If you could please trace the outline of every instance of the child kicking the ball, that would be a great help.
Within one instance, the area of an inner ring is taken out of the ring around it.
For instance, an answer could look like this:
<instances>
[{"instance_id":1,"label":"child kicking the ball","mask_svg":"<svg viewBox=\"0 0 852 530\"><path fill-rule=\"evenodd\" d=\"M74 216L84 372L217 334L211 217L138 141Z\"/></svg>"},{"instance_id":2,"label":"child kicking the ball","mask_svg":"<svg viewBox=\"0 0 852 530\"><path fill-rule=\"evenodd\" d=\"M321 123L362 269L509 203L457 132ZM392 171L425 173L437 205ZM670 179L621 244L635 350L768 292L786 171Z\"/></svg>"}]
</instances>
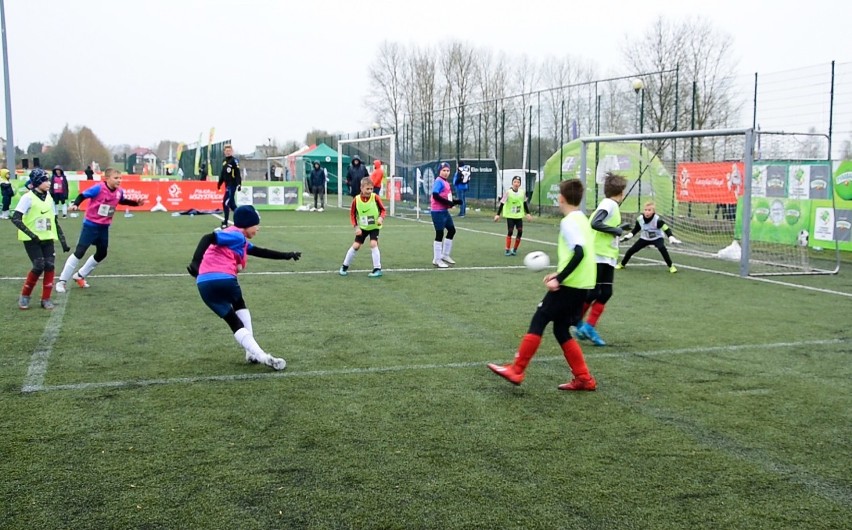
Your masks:
<instances>
[{"instance_id":1,"label":"child kicking the ball","mask_svg":"<svg viewBox=\"0 0 852 530\"><path fill-rule=\"evenodd\" d=\"M494 222L498 221L502 213L507 222L507 231L505 251L505 256L512 256L516 255L520 244L523 233L523 227L524 215L527 220L532 220L525 192L521 187L521 176L516 176L512 178L511 187L506 190L500 202L497 213L494 217ZM515 237L514 245L512 245L512 236L516 229L517 233Z\"/></svg>"},{"instance_id":2,"label":"child kicking the ball","mask_svg":"<svg viewBox=\"0 0 852 530\"><path fill-rule=\"evenodd\" d=\"M593 230L597 265L596 284L589 294L581 314L586 318L576 329L576 334L579 339L589 339L596 346L605 346L605 342L599 335L596 328L599 319L613 293L614 269L619 256L618 239L630 225L621 223L620 204L623 199L627 181L623 176L607 173L604 184L605 199L600 202L589 221Z\"/></svg>"},{"instance_id":3,"label":"child kicking the ball","mask_svg":"<svg viewBox=\"0 0 852 530\"><path fill-rule=\"evenodd\" d=\"M363 177L360 184L360 194L353 198L350 210L350 220L355 230L355 239L345 256L339 271L340 276L347 276L349 268L357 252L365 241L369 238L373 267L372 272L367 275L372 278L382 277L382 271L378 241L386 211L379 196L373 192L374 186L370 177Z\"/></svg>"},{"instance_id":4,"label":"child kicking the ball","mask_svg":"<svg viewBox=\"0 0 852 530\"><path fill-rule=\"evenodd\" d=\"M627 241L637 234L641 234L639 239L630 247L616 269L622 269L626 267L631 257L644 247L655 246L660 253L669 269L669 273L676 273L677 269L674 265L665 245L663 236L665 233L670 244L681 244L681 241L674 236L671 229L656 212L654 202L647 202L644 206L642 216L637 219L632 231L622 236L621 241Z\"/></svg>"},{"instance_id":5,"label":"child kicking the ball","mask_svg":"<svg viewBox=\"0 0 852 530\"><path fill-rule=\"evenodd\" d=\"M564 216L560 224L560 233L557 244L558 267L557 272L546 275L543 281L548 291L536 309L526 334L522 339L512 363L505 365L487 364L491 371L518 386L525 378L525 369L539 348L546 325L553 321L553 331L573 375L573 380L558 386L559 390L574 391L592 391L596 389L596 382L589 372L580 345L570 334L569 327L578 323L587 293L595 285L596 265L592 233L589 222L579 208L583 193L583 184L577 179L560 181L558 201L559 207Z\"/></svg>"},{"instance_id":6,"label":"child kicking the ball","mask_svg":"<svg viewBox=\"0 0 852 530\"><path fill-rule=\"evenodd\" d=\"M259 232L260 216L252 206L244 205L235 209L233 217L234 225L203 236L187 269L192 276L196 277L196 284L202 299L208 307L228 324L236 340L245 350L246 362L266 364L276 370L283 370L286 366L286 360L271 356L259 346L254 337L250 312L243 298L237 275L246 267L248 255L264 258L300 260L301 252L281 252L258 247L249 242Z\"/></svg>"}]
</instances>

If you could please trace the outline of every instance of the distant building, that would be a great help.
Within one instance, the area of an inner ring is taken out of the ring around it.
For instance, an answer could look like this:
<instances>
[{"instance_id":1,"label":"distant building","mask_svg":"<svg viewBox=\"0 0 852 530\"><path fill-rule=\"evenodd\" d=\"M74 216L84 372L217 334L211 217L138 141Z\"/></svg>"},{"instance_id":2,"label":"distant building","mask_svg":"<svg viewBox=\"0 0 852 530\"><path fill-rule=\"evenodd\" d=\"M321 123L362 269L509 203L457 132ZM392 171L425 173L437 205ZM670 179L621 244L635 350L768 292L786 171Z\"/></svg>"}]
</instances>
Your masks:
<instances>
[{"instance_id":1,"label":"distant building","mask_svg":"<svg viewBox=\"0 0 852 530\"><path fill-rule=\"evenodd\" d=\"M155 153L151 149L139 147L135 149L128 155L125 167L125 171L130 174L155 174L157 171L157 166L158 158Z\"/></svg>"}]
</instances>

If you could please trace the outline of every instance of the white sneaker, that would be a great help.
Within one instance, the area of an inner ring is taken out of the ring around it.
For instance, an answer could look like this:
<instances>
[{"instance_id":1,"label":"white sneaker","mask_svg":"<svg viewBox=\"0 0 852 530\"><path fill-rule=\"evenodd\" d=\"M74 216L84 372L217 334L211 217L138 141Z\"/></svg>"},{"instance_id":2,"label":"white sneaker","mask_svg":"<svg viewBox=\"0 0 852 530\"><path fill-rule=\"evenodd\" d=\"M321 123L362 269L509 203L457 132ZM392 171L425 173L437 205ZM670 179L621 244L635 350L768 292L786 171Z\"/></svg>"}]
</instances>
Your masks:
<instances>
[{"instance_id":1,"label":"white sneaker","mask_svg":"<svg viewBox=\"0 0 852 530\"><path fill-rule=\"evenodd\" d=\"M245 350L245 359L247 363L250 363L255 364L259 362L258 359L253 356L249 350Z\"/></svg>"},{"instance_id":2,"label":"white sneaker","mask_svg":"<svg viewBox=\"0 0 852 530\"><path fill-rule=\"evenodd\" d=\"M449 264L456 264L455 260L454 260L449 256L444 256L441 258L443 262L445 262Z\"/></svg>"},{"instance_id":3,"label":"white sneaker","mask_svg":"<svg viewBox=\"0 0 852 530\"><path fill-rule=\"evenodd\" d=\"M279 371L286 369L286 361L283 359L270 356L269 357L265 364L273 368L274 370Z\"/></svg>"},{"instance_id":4,"label":"white sneaker","mask_svg":"<svg viewBox=\"0 0 852 530\"><path fill-rule=\"evenodd\" d=\"M55 284L54 289L57 293L66 293L67 291L66 282L61 280L60 280Z\"/></svg>"},{"instance_id":5,"label":"white sneaker","mask_svg":"<svg viewBox=\"0 0 852 530\"><path fill-rule=\"evenodd\" d=\"M321 207L316 210L319 212L323 212L324 210L325 209Z\"/></svg>"},{"instance_id":6,"label":"white sneaker","mask_svg":"<svg viewBox=\"0 0 852 530\"><path fill-rule=\"evenodd\" d=\"M448 264L441 260L434 261L433 259L433 265L437 266L439 268L449 268L449 265L446 265Z\"/></svg>"},{"instance_id":7,"label":"white sneaker","mask_svg":"<svg viewBox=\"0 0 852 530\"><path fill-rule=\"evenodd\" d=\"M310 211L313 212L317 211L317 208L313 207L312 208L311 206Z\"/></svg>"}]
</instances>

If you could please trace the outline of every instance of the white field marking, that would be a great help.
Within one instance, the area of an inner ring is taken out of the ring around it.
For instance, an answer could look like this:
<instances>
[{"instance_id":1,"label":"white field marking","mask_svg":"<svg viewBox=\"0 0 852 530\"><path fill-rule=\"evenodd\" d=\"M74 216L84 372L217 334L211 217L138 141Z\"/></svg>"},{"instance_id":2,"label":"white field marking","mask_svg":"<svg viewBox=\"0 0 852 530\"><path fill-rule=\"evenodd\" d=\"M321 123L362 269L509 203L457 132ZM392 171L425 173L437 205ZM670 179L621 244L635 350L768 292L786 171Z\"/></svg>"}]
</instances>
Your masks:
<instances>
[{"instance_id":1,"label":"white field marking","mask_svg":"<svg viewBox=\"0 0 852 530\"><path fill-rule=\"evenodd\" d=\"M59 334L67 302L67 294L58 298L42 334L32 355L25 379L22 387L21 392L28 393L40 391L44 388L43 383L52 349Z\"/></svg>"},{"instance_id":2,"label":"white field marking","mask_svg":"<svg viewBox=\"0 0 852 530\"><path fill-rule=\"evenodd\" d=\"M848 293L826 289L807 286L759 277L747 277L743 279L773 284L818 292L848 297L852 297L852 293ZM678 264L674 263L678 268L738 278L743 278L737 274L698 267ZM497 233L456 226L457 231L461 230L470 232L489 235L497 237L505 237L505 232ZM556 246L556 243L549 241L543 241L526 238L524 238L524 242L532 242L544 245ZM646 261L656 264L663 264L663 261L635 256L634 259ZM430 221L412 219L411 221L422 223L430 223Z\"/></svg>"},{"instance_id":3,"label":"white field marking","mask_svg":"<svg viewBox=\"0 0 852 530\"><path fill-rule=\"evenodd\" d=\"M679 270L683 269L725 276L759 282L812 291L852 298L852 293L808 286L780 281L763 277L755 277L749 276L744 278L737 273L713 270L695 266L685 265L675 263ZM655 260L647 258L637 258L647 261L657 265L664 265L663 260ZM632 267L632 265L628 265L625 269Z\"/></svg>"},{"instance_id":4,"label":"white field marking","mask_svg":"<svg viewBox=\"0 0 852 530\"><path fill-rule=\"evenodd\" d=\"M308 377L334 377L350 375L392 373L397 372L479 367L485 366L486 361L437 364L403 365L381 367L353 368L334 370L317 370L301 372L268 372L244 374L186 377L125 381L97 382L42 386L31 391L85 390L89 389L106 388L141 387L161 385L185 384L211 382L228 382L277 378ZM748 349L774 349L797 348L808 346L842 344L850 341L846 339L818 340L761 344L748 344L713 346L631 352L596 353L590 350L585 354L589 359L607 358L646 357L703 353L730 352ZM538 356L532 362L564 361L564 356Z\"/></svg>"},{"instance_id":5,"label":"white field marking","mask_svg":"<svg viewBox=\"0 0 852 530\"><path fill-rule=\"evenodd\" d=\"M439 269L435 267L382 269L386 272L420 272L439 271L444 272L456 270L461 271L511 270L526 268L521 265L503 265L497 266L459 267L453 266L446 269ZM107 279L123 279L127 278L144 279L153 279L173 277L187 277L189 273L185 273L127 274L106 274L92 275L86 278ZM248 276L311 275L338 274L338 269L331 270L293 271L277 271L241 272L239 277ZM353 273L363 272L368 274L373 268L363 269L354 269L350 268L348 272ZM26 279L23 277L0 277L0 280L20 281Z\"/></svg>"}]
</instances>

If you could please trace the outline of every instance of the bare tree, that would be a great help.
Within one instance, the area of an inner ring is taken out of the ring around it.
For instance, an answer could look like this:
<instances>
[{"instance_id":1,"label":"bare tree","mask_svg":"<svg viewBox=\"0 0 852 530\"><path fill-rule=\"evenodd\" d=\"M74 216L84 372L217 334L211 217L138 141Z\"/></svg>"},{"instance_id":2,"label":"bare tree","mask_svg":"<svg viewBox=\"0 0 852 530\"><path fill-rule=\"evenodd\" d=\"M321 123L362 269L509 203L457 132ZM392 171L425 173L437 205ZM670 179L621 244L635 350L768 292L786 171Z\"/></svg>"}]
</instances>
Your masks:
<instances>
[{"instance_id":1,"label":"bare tree","mask_svg":"<svg viewBox=\"0 0 852 530\"><path fill-rule=\"evenodd\" d=\"M636 39L627 41L623 53L628 66L640 75L644 86L641 93L645 132L725 127L729 124L737 110L732 99L732 83L736 62L731 59L732 36L714 28L708 20L698 17L675 23L660 16L647 32ZM700 157L701 144L699 140L697 153ZM691 148L694 157L696 145L692 143ZM671 70L677 70L677 75L672 75ZM640 74L654 72L651 76Z\"/></svg>"},{"instance_id":2,"label":"bare tree","mask_svg":"<svg viewBox=\"0 0 852 530\"><path fill-rule=\"evenodd\" d=\"M410 148L416 151L412 153L413 159L418 158L417 150L421 159L429 159L434 147L435 136L433 115L436 107L435 97L438 91L436 78L437 58L431 49L414 46L410 50L408 55L404 81L406 86L404 93L405 105L409 119L409 128L408 134L411 139Z\"/></svg>"},{"instance_id":3,"label":"bare tree","mask_svg":"<svg viewBox=\"0 0 852 530\"><path fill-rule=\"evenodd\" d=\"M497 157L496 148L498 141L497 137L501 120L502 100L506 95L507 70L504 65L509 61L504 53L494 54L487 50L481 50L478 55L478 67L475 74L475 90L476 96L480 103L479 108L482 123L481 140L481 154L489 154L493 157ZM490 142L494 137L494 144Z\"/></svg>"},{"instance_id":4,"label":"bare tree","mask_svg":"<svg viewBox=\"0 0 852 530\"><path fill-rule=\"evenodd\" d=\"M82 169L94 161L104 167L110 165L112 158L109 151L91 130L84 126L73 131L66 125L60 134L52 151L53 163L61 165L66 168L73 168Z\"/></svg>"},{"instance_id":5,"label":"bare tree","mask_svg":"<svg viewBox=\"0 0 852 530\"><path fill-rule=\"evenodd\" d=\"M465 127L466 113L470 113L466 106L472 101L476 80L475 76L478 55L476 49L465 42L455 40L447 43L440 49L439 63L442 80L442 96L441 106L448 109L447 118L451 126L452 112L455 112L456 123L455 132L448 126L448 144L452 145L455 136L455 151L458 157L465 153L466 136Z\"/></svg>"},{"instance_id":6,"label":"bare tree","mask_svg":"<svg viewBox=\"0 0 852 530\"><path fill-rule=\"evenodd\" d=\"M398 132L404 108L403 80L405 76L406 61L405 50L400 44L387 41L383 41L379 47L378 53L368 71L370 87L366 102L380 126L389 128Z\"/></svg>"},{"instance_id":7,"label":"bare tree","mask_svg":"<svg viewBox=\"0 0 852 530\"><path fill-rule=\"evenodd\" d=\"M561 57L549 57L543 61L541 68L541 82L549 88L542 94L544 119L546 125L543 129L545 135L550 134L551 141L549 145L552 151L556 151L569 135L567 129L572 110L571 101L579 96L579 84L591 82L594 78L594 66L580 59L568 55Z\"/></svg>"},{"instance_id":8,"label":"bare tree","mask_svg":"<svg viewBox=\"0 0 852 530\"><path fill-rule=\"evenodd\" d=\"M529 108L534 102L538 102L539 94L532 93L539 82L539 68L535 60L524 54L516 59L512 66L509 81L509 90L513 97L506 100L506 107L507 118L514 127L517 141L522 148L526 148L524 142L531 118ZM523 150L521 157L525 159L527 149Z\"/></svg>"}]
</instances>

